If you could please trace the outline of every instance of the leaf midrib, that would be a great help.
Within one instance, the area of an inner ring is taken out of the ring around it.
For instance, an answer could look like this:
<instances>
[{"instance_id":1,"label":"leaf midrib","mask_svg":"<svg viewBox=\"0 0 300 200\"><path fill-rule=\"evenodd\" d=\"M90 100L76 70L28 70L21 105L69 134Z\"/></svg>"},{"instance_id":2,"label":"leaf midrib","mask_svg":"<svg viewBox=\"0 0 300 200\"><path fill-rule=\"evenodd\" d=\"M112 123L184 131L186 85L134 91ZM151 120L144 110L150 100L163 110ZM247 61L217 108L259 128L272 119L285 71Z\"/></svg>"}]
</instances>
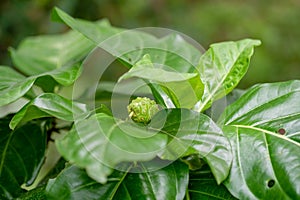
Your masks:
<instances>
[{"instance_id":1,"label":"leaf midrib","mask_svg":"<svg viewBox=\"0 0 300 200\"><path fill-rule=\"evenodd\" d=\"M128 173L132 167L134 165L130 165L124 174L118 182L113 189L111 193L111 197L108 198L111 200L113 200L114 196L116 195L117 191L119 188L121 184L121 182L122 184L124 180Z\"/></svg>"},{"instance_id":2,"label":"leaf midrib","mask_svg":"<svg viewBox=\"0 0 300 200\"><path fill-rule=\"evenodd\" d=\"M4 165L4 163L6 156L6 155L8 148L10 142L12 138L14 132L10 132L12 133L9 133L9 136L5 145L4 149L2 153L2 156L0 166L0 178L1 176Z\"/></svg>"},{"instance_id":3,"label":"leaf midrib","mask_svg":"<svg viewBox=\"0 0 300 200\"><path fill-rule=\"evenodd\" d=\"M148 173L147 174L147 169L142 165L140 166L142 167L144 171L146 171L144 174L146 174L146 177L148 181L147 181L149 184L151 188L152 194L155 198L156 197L153 185L154 185L153 182L152 182L150 177Z\"/></svg>"},{"instance_id":4,"label":"leaf midrib","mask_svg":"<svg viewBox=\"0 0 300 200\"><path fill-rule=\"evenodd\" d=\"M222 200L229 200L224 198L223 198L219 196L213 195L211 193L203 192L196 190L187 190L190 192L198 193L204 195L208 197L211 197Z\"/></svg>"},{"instance_id":5,"label":"leaf midrib","mask_svg":"<svg viewBox=\"0 0 300 200\"><path fill-rule=\"evenodd\" d=\"M232 126L239 128L244 128L258 131L263 132L276 137L284 140L288 140L287 141L292 143L298 146L299 147L300 147L300 143L298 143L285 136L278 134L275 133L268 130L252 126L246 125L229 125Z\"/></svg>"},{"instance_id":6,"label":"leaf midrib","mask_svg":"<svg viewBox=\"0 0 300 200\"><path fill-rule=\"evenodd\" d=\"M275 182L279 187L281 191L282 195L283 193L285 197L289 197L286 193L282 186L280 184L280 182L279 182L275 172L277 172L274 169L271 157L270 158L269 144L266 137L266 134L263 134L263 136L265 144L267 150L267 154L270 165L271 166L274 177L276 179Z\"/></svg>"}]
</instances>

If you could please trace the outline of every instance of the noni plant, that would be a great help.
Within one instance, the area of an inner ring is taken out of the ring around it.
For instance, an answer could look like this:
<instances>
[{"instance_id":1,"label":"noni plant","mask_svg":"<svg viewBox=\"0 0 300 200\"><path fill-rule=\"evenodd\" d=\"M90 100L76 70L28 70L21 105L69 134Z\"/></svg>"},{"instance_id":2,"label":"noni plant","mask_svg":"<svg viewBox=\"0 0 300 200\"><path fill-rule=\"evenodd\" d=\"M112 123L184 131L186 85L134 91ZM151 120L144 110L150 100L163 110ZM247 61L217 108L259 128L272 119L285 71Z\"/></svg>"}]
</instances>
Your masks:
<instances>
[{"instance_id":1,"label":"noni plant","mask_svg":"<svg viewBox=\"0 0 300 200\"><path fill-rule=\"evenodd\" d=\"M205 199L299 199L300 195L300 80L293 80L282 82L257 84L246 90L234 89L246 73L255 48L262 42L254 39L246 39L212 44L208 50L204 51L181 34L163 29L140 29L130 30L114 27L106 20L92 22L73 18L58 8L54 8L52 15L53 20L66 24L71 29L65 33L30 37L26 39L16 48L9 49L14 67L0 66L0 108L1 112L0 127L0 193L1 199L58 199L62 200L103 199L154 199L158 200ZM120 66L124 67L125 71L119 71ZM112 74L109 68L114 70Z\"/></svg>"}]
</instances>

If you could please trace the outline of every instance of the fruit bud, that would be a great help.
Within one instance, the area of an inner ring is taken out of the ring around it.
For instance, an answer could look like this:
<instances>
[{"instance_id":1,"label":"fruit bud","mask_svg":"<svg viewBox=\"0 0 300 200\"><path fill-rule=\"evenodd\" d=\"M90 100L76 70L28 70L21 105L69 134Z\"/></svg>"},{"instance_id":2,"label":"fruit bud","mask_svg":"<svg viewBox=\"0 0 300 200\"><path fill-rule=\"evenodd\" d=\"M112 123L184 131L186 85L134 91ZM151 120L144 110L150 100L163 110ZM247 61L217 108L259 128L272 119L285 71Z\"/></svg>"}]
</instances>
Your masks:
<instances>
[{"instance_id":1,"label":"fruit bud","mask_svg":"<svg viewBox=\"0 0 300 200\"><path fill-rule=\"evenodd\" d=\"M146 97L137 97L136 99L132 100L132 101L127 107L129 115L130 118L134 121L138 123L142 123L146 124L150 122L151 118L159 111L159 108L155 101L150 99Z\"/></svg>"}]
</instances>

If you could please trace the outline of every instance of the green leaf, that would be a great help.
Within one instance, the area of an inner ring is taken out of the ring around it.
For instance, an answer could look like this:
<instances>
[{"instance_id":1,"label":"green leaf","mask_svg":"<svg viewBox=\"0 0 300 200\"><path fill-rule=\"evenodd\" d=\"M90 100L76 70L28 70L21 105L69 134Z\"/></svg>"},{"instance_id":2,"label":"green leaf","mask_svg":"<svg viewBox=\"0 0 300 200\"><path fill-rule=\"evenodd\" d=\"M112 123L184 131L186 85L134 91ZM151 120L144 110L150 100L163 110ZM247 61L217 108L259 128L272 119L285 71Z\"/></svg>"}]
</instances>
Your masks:
<instances>
[{"instance_id":1,"label":"green leaf","mask_svg":"<svg viewBox=\"0 0 300 200\"><path fill-rule=\"evenodd\" d=\"M157 163L151 161L148 163L140 163L136 168L131 171L135 172L128 174L125 180L127 189L130 193L132 199L169 199L180 200L184 198L188 182L189 175L188 174L189 170L186 164L176 161L171 164L169 164L165 167L161 169L161 162L163 161L158 160Z\"/></svg>"},{"instance_id":2,"label":"green leaf","mask_svg":"<svg viewBox=\"0 0 300 200\"><path fill-rule=\"evenodd\" d=\"M200 155L209 165L219 185L226 177L227 177L230 169L232 158L229 141L227 139L223 134L222 130L208 117L206 115L193 111L185 109L170 109L166 110L162 110L154 116L149 126L154 130L159 130L169 136L169 141L164 151L160 157L164 159L175 160L182 157L194 154Z\"/></svg>"},{"instance_id":3,"label":"green leaf","mask_svg":"<svg viewBox=\"0 0 300 200\"><path fill-rule=\"evenodd\" d=\"M46 76L50 76L52 78L58 83L61 85L66 86L70 85L79 77L81 73L82 67L80 63L76 63L76 64L68 66L65 66L51 71L40 74L36 76L38 78L42 78ZM45 81L44 83L46 83Z\"/></svg>"},{"instance_id":4,"label":"green leaf","mask_svg":"<svg viewBox=\"0 0 300 200\"><path fill-rule=\"evenodd\" d=\"M49 35L30 37L24 40L19 46L17 50L11 49L10 50L13 62L18 69L22 72L27 75L36 75L44 73L65 66L71 66L79 61L85 57L95 46L94 44L79 33L74 31L70 31L64 34Z\"/></svg>"},{"instance_id":5,"label":"green leaf","mask_svg":"<svg viewBox=\"0 0 300 200\"><path fill-rule=\"evenodd\" d=\"M231 105L227 107L219 121L219 124L234 125L246 125L261 128L273 132L277 132L283 131L284 135L296 141L300 142L300 92L300 81L297 80L293 81L265 84L259 84L254 86L245 93L241 98Z\"/></svg>"},{"instance_id":6,"label":"green leaf","mask_svg":"<svg viewBox=\"0 0 300 200\"><path fill-rule=\"evenodd\" d=\"M28 185L32 184L36 177L44 160L45 151L46 147L46 134L44 126L39 122L31 122L13 131L9 130L8 124L10 120L9 118L5 118L0 120L0 185L0 198L10 199L14 199L19 196L22 192L21 185L25 183Z\"/></svg>"},{"instance_id":7,"label":"green leaf","mask_svg":"<svg viewBox=\"0 0 300 200\"><path fill-rule=\"evenodd\" d=\"M62 85L67 86L73 83L79 76L81 72L81 64L76 64L72 66L68 66L57 69L37 75L33 76L27 78L15 71L11 68L6 66L0 66L0 106L2 106L13 102L25 95L32 87L35 83L39 85L45 89L47 87L53 87L53 85L49 86L51 83L56 84L47 77L50 77L57 82Z\"/></svg>"},{"instance_id":8,"label":"green leaf","mask_svg":"<svg viewBox=\"0 0 300 200\"><path fill-rule=\"evenodd\" d=\"M109 26L100 26L96 23L86 21L73 18L58 8L54 8L52 15L54 19L62 21L73 29L81 33L92 41L101 48L118 58L125 66L132 67L137 62L142 59L144 55L148 54L151 56L153 63L161 65L173 72L190 73L194 73L194 78L184 82L185 84L181 83L181 88L179 91L176 83L168 83L168 88L164 87L164 90L156 87L154 83L148 83L157 101L164 107L175 107L173 103L168 99L168 95L172 97L177 107L179 103L175 100L176 96L180 99L182 105L180 106L189 108L194 106L196 98L199 100L203 92L203 86L199 78L196 78L197 71L196 66L202 53L192 45L186 41L183 37L177 34L171 34L161 38L157 38L152 35L147 33L148 29L136 30L129 30L119 29ZM198 86L195 91L190 92L190 98L187 98L185 89L190 91L193 86ZM157 68L156 72L150 71L158 75L159 71Z\"/></svg>"},{"instance_id":9,"label":"green leaf","mask_svg":"<svg viewBox=\"0 0 300 200\"><path fill-rule=\"evenodd\" d=\"M46 195L48 200L54 200L58 199L63 200L78 200L87 199L91 200L95 199L100 200L105 200L110 194L114 192L114 189L118 184L124 175L124 172L117 172L111 175L112 182L110 180L107 184L103 185L90 178L83 169L80 169L74 165L65 169L54 179L50 179L46 187Z\"/></svg>"},{"instance_id":10,"label":"green leaf","mask_svg":"<svg viewBox=\"0 0 300 200\"><path fill-rule=\"evenodd\" d=\"M8 66L4 66L0 65L0 78L1 76L0 88L1 90L13 84L18 81L25 79L25 76L15 71L15 70Z\"/></svg>"},{"instance_id":11,"label":"green leaf","mask_svg":"<svg viewBox=\"0 0 300 200\"><path fill-rule=\"evenodd\" d=\"M95 22L92 22L73 18L59 8L54 8L51 16L53 20L57 21L61 21L68 25L69 26L74 30L80 33L81 37L85 37L92 41L93 45L97 45L101 42L119 32L124 29L115 28L111 27L108 21L107 20L103 20Z\"/></svg>"},{"instance_id":12,"label":"green leaf","mask_svg":"<svg viewBox=\"0 0 300 200\"><path fill-rule=\"evenodd\" d=\"M132 173L128 172L128 169L123 171L116 171L108 178L108 182L103 185L93 180L87 175L85 171L74 166L69 167L63 171L56 179L49 181L46 190L48 199L75 200L87 199L94 200L92 199L103 200L109 199L113 200L124 199L124 200L135 199L143 200L144 199L170 199L179 200L183 199L188 182L188 169L186 165L180 162L176 162L164 168L153 171L149 171L137 173L138 172ZM149 167L149 163L140 163L135 168L131 168L131 170L136 170L142 167L144 171Z\"/></svg>"},{"instance_id":13,"label":"green leaf","mask_svg":"<svg viewBox=\"0 0 300 200\"><path fill-rule=\"evenodd\" d=\"M99 45L109 52L118 57L124 62L128 63L131 66L135 64L141 60L144 55L149 54L154 64L159 65L169 70L184 73L196 73L196 67L200 58L202 54L201 50L196 49L196 48L184 39L181 35L174 33L170 33L163 37L156 37L147 33L147 29L143 30L136 29L138 30L130 30L124 31L120 33L104 43ZM106 47L112 46L109 44L118 44L111 50ZM157 31L158 32L162 31L159 28Z\"/></svg>"},{"instance_id":14,"label":"green leaf","mask_svg":"<svg viewBox=\"0 0 300 200\"><path fill-rule=\"evenodd\" d=\"M92 22L76 19L73 18L58 8L55 8L52 14L52 18L56 20L62 21L74 30L79 32L99 46L116 57L120 58L122 63L130 67L140 60L144 54L150 54L154 63L163 64L177 71L184 72L195 72L195 67L200 58L201 52L192 45L187 42L183 37L177 34L172 34L159 39L150 34L147 33L147 30L151 32L151 30L147 29L127 30L113 27L108 24L106 26L100 25L96 22ZM163 30L158 29L158 33Z\"/></svg>"},{"instance_id":15,"label":"green leaf","mask_svg":"<svg viewBox=\"0 0 300 200\"><path fill-rule=\"evenodd\" d=\"M56 143L58 150L61 154L64 157L72 163L85 168L90 177L101 183L105 183L107 180L107 176L111 174L113 168L119 163L125 161L145 161L153 159L157 154L166 144L166 136L153 131L148 130L147 127L140 126L131 122L119 120L103 113L99 113L87 119L75 123L71 131L61 140L57 140Z\"/></svg>"},{"instance_id":16,"label":"green leaf","mask_svg":"<svg viewBox=\"0 0 300 200\"><path fill-rule=\"evenodd\" d=\"M300 195L299 185L300 179L300 144L284 136L262 129L247 125L232 125L224 128L224 132L230 140L234 157L230 174L228 178L224 183L231 193L236 197L240 199L297 199Z\"/></svg>"},{"instance_id":17,"label":"green leaf","mask_svg":"<svg viewBox=\"0 0 300 200\"><path fill-rule=\"evenodd\" d=\"M87 117L89 113L87 109L85 104L78 103L71 100L66 99L56 94L52 93L44 93L32 100L27 104L17 113L15 115L12 119L9 125L12 130L20 123L24 123L33 119L45 117L56 117L56 118L68 121L73 121L81 119Z\"/></svg>"},{"instance_id":18,"label":"green leaf","mask_svg":"<svg viewBox=\"0 0 300 200\"><path fill-rule=\"evenodd\" d=\"M157 63L162 64L176 71L184 73L195 73L197 64L198 64L201 55L203 54L202 49L197 49L182 37L181 35L172 33L172 34L166 36L158 39L158 44L152 50L154 55L151 54L151 50L149 53L154 62ZM161 61L157 59L162 57Z\"/></svg>"},{"instance_id":19,"label":"green leaf","mask_svg":"<svg viewBox=\"0 0 300 200\"><path fill-rule=\"evenodd\" d=\"M154 65L152 62L149 54L147 54L138 62L126 73L119 79L119 81L130 78L135 77L148 80L152 83L159 84L172 100L176 107L187 108L192 108L200 99L203 93L204 87L198 74L196 73L181 73L174 71L168 71L164 69L159 66ZM190 94L187 96L186 94Z\"/></svg>"},{"instance_id":20,"label":"green leaf","mask_svg":"<svg viewBox=\"0 0 300 200\"><path fill-rule=\"evenodd\" d=\"M118 99L125 98L123 99L127 99L132 96L136 97L147 96L151 96L151 91L147 85L145 85L144 81L143 81L139 79L130 79L132 80L123 81L118 83L109 81L101 81L97 87L96 92L92 89L84 91L86 92L81 96L80 95L79 100L84 99L86 102L86 97L95 96L94 98L87 98L88 100L93 101L97 100L95 101L102 103L109 101L110 101L112 95L117 96Z\"/></svg>"},{"instance_id":21,"label":"green leaf","mask_svg":"<svg viewBox=\"0 0 300 200\"><path fill-rule=\"evenodd\" d=\"M34 78L26 78L22 75L15 71L11 68L6 66L0 66L0 106L2 106L10 103L15 101L27 93L33 85L35 80Z\"/></svg>"},{"instance_id":22,"label":"green leaf","mask_svg":"<svg viewBox=\"0 0 300 200\"><path fill-rule=\"evenodd\" d=\"M32 77L36 77L36 81L35 84L39 86L46 92L53 92L54 88L57 84L58 83L63 86L68 86L75 82L80 75L81 75L82 67L81 63L76 63L76 64L69 66L64 66L60 68L34 76ZM46 89L49 88L51 89Z\"/></svg>"},{"instance_id":23,"label":"green leaf","mask_svg":"<svg viewBox=\"0 0 300 200\"><path fill-rule=\"evenodd\" d=\"M224 133L229 137L233 151L234 156L233 163L229 178L225 183L227 187L237 198L266 199L296 199L300 194L300 192L297 186L300 181L300 155L300 148L299 139L300 125L299 120L300 116L299 111L300 81L289 81L280 83L262 84L254 86L236 101L227 108L220 119L219 124L225 124ZM284 131L285 135L278 133L280 129Z\"/></svg>"},{"instance_id":24,"label":"green leaf","mask_svg":"<svg viewBox=\"0 0 300 200\"><path fill-rule=\"evenodd\" d=\"M211 200L213 199L218 200L233 200L235 199L226 188L224 185L218 185L210 170L205 169L201 169L201 170L194 172L190 173L189 185L187 193L188 197L188 198L185 199L195 200L199 200L199 199L203 200L207 199Z\"/></svg>"},{"instance_id":25,"label":"green leaf","mask_svg":"<svg viewBox=\"0 0 300 200\"><path fill-rule=\"evenodd\" d=\"M224 42L211 45L209 50L205 54L201 56L199 64L197 68L200 74L202 80L205 86L205 89L203 97L199 103L195 108L196 110L201 111L205 110L210 107L212 102L224 96L234 89L245 74L248 68L249 63L252 55L254 51L254 47L261 44L260 40L245 39L235 42Z\"/></svg>"}]
</instances>

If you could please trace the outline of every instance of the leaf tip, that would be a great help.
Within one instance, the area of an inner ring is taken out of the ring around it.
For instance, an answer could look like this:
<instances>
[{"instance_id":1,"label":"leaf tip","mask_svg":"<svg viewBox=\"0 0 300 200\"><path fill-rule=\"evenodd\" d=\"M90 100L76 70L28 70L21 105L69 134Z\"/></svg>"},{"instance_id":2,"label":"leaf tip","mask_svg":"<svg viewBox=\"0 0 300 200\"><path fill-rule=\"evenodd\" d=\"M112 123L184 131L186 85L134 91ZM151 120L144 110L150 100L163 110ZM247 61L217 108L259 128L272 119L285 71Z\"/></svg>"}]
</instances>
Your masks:
<instances>
[{"instance_id":1,"label":"leaf tip","mask_svg":"<svg viewBox=\"0 0 300 200\"><path fill-rule=\"evenodd\" d=\"M249 45L254 46L260 46L262 44L261 40L257 39L246 38L246 39L241 40L238 42L247 42Z\"/></svg>"},{"instance_id":2,"label":"leaf tip","mask_svg":"<svg viewBox=\"0 0 300 200\"><path fill-rule=\"evenodd\" d=\"M13 122L15 121L11 121L9 124L9 128L12 130L14 130L15 129L17 124L15 123Z\"/></svg>"},{"instance_id":3,"label":"leaf tip","mask_svg":"<svg viewBox=\"0 0 300 200\"><path fill-rule=\"evenodd\" d=\"M52 10L51 15L51 20L55 22L62 22L64 21L60 18L59 13L62 12L63 12L60 8L56 7L55 6Z\"/></svg>"},{"instance_id":4,"label":"leaf tip","mask_svg":"<svg viewBox=\"0 0 300 200\"><path fill-rule=\"evenodd\" d=\"M261 40L256 39L252 39L253 46L260 46L262 44Z\"/></svg>"}]
</instances>

